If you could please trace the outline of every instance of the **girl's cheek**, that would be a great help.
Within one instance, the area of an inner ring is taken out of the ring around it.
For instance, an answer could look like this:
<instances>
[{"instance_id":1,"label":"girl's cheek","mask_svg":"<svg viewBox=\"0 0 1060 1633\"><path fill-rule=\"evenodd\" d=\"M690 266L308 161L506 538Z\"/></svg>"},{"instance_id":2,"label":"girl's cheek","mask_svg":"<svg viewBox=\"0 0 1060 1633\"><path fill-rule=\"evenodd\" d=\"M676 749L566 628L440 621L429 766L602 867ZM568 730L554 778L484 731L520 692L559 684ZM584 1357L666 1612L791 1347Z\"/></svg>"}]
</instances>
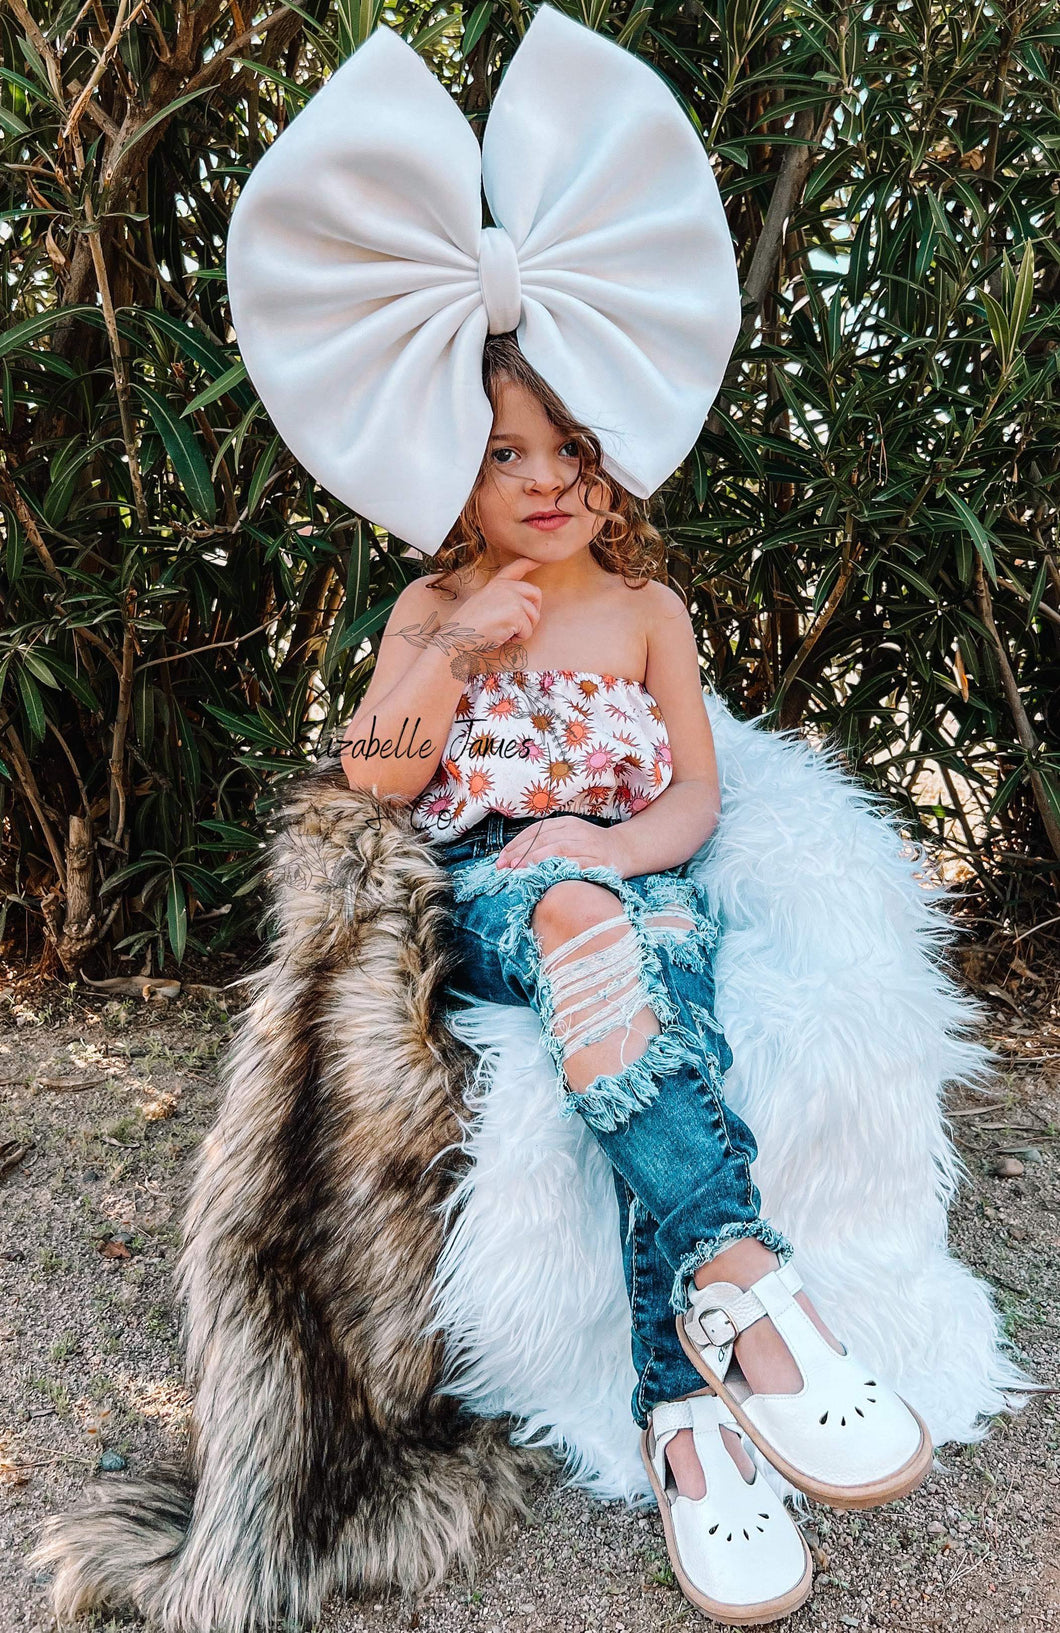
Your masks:
<instances>
[{"instance_id":1,"label":"girl's cheek","mask_svg":"<svg viewBox=\"0 0 1060 1633\"><path fill-rule=\"evenodd\" d=\"M606 497L606 491L603 485L597 482L588 487L583 483L581 490L581 501L587 513L592 506L597 509L602 508Z\"/></svg>"}]
</instances>

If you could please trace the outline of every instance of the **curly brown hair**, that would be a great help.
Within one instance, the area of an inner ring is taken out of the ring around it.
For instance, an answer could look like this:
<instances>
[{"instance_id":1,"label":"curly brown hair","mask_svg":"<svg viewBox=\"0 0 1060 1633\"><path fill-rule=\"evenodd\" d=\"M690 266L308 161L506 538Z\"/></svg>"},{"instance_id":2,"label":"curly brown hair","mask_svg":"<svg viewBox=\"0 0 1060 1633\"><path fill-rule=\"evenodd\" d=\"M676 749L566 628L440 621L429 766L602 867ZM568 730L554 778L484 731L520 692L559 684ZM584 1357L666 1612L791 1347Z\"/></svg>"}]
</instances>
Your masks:
<instances>
[{"instance_id":1,"label":"curly brown hair","mask_svg":"<svg viewBox=\"0 0 1060 1633\"><path fill-rule=\"evenodd\" d=\"M622 576L629 588L642 588L653 579L666 579L664 540L650 519L650 501L639 499L603 471L601 446L595 434L572 418L560 398L526 360L513 333L487 336L483 352L482 383L496 412L498 382L508 380L524 387L537 397L550 421L567 439L578 443L581 455L580 480L585 480L587 492L598 481L609 495L605 507L587 506L594 513L607 519L588 547L594 558L606 571ZM477 500L488 466L487 449L472 492L460 516L437 553L431 570L442 578L473 566L489 548L479 522ZM432 587L455 598L457 592L437 583Z\"/></svg>"}]
</instances>

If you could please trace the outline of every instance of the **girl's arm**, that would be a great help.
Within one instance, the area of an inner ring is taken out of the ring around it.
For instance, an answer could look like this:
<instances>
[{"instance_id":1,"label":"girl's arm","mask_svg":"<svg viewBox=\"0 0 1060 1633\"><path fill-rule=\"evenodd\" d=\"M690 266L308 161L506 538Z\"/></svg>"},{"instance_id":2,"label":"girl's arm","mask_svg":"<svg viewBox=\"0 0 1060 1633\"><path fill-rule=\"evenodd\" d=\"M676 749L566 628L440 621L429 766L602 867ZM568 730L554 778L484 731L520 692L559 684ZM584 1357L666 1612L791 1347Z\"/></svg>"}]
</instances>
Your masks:
<instances>
[{"instance_id":1,"label":"girl's arm","mask_svg":"<svg viewBox=\"0 0 1060 1633\"><path fill-rule=\"evenodd\" d=\"M438 766L466 679L467 653L487 654L513 640L526 641L540 617L541 590L520 580L538 564L526 558L517 558L495 573L487 585L445 617L439 617L438 602L425 579L415 580L400 593L387 623L371 681L355 715L346 727L340 759L350 787L413 800L424 790Z\"/></svg>"},{"instance_id":2,"label":"girl's arm","mask_svg":"<svg viewBox=\"0 0 1060 1633\"><path fill-rule=\"evenodd\" d=\"M673 773L670 785L643 810L605 832L608 840L613 842L617 869L623 877L664 870L685 863L710 836L720 816L721 800L713 738L702 695L703 683L692 622L683 602L675 592L656 582L648 591L655 603L649 619L645 684L663 712L671 748Z\"/></svg>"},{"instance_id":3,"label":"girl's arm","mask_svg":"<svg viewBox=\"0 0 1060 1633\"><path fill-rule=\"evenodd\" d=\"M464 684L453 671L453 654L438 642L415 646L400 630L421 628L430 615L428 600L436 605L424 581L418 580L409 584L399 595L386 626L370 683L359 707L345 729L341 764L351 787L414 800L436 771Z\"/></svg>"}]
</instances>

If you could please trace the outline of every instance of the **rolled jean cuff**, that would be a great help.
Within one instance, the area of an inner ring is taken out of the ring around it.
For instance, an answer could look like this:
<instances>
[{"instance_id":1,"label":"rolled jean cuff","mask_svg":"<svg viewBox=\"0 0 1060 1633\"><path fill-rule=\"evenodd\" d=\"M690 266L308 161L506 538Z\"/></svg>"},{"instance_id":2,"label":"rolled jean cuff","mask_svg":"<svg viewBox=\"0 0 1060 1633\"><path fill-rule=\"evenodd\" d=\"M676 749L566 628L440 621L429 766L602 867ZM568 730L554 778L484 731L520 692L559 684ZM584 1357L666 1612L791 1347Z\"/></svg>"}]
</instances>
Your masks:
<instances>
[{"instance_id":1,"label":"rolled jean cuff","mask_svg":"<svg viewBox=\"0 0 1060 1633\"><path fill-rule=\"evenodd\" d=\"M750 1237L759 1240L763 1246L777 1255L781 1266L787 1263L794 1253L793 1245L786 1236L767 1220L760 1218L750 1221L737 1221L723 1227L714 1237L696 1242L696 1247L683 1257L676 1270L670 1297L671 1309L677 1314L683 1313L689 1306L688 1284L700 1268L738 1240Z\"/></svg>"}]
</instances>

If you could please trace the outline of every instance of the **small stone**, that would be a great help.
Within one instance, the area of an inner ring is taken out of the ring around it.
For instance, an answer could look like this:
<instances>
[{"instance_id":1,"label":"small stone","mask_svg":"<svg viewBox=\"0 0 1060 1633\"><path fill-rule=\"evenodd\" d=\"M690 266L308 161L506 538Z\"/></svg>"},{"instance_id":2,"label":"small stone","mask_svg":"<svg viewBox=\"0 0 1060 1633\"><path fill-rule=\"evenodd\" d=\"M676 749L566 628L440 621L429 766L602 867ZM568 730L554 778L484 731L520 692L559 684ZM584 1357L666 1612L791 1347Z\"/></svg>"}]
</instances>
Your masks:
<instances>
[{"instance_id":1,"label":"small stone","mask_svg":"<svg viewBox=\"0 0 1060 1633\"><path fill-rule=\"evenodd\" d=\"M109 1449L102 1453L98 1467L103 1472L117 1472L125 1469L127 1465L126 1459L116 1452Z\"/></svg>"},{"instance_id":2,"label":"small stone","mask_svg":"<svg viewBox=\"0 0 1060 1633\"><path fill-rule=\"evenodd\" d=\"M937 1537L945 1534L946 1528L942 1522L936 1520L929 1523L927 1529L928 1535Z\"/></svg>"},{"instance_id":3,"label":"small stone","mask_svg":"<svg viewBox=\"0 0 1060 1633\"><path fill-rule=\"evenodd\" d=\"M101 1178L100 1173L93 1168L89 1168L84 1171L82 1178L85 1183L98 1183Z\"/></svg>"},{"instance_id":4,"label":"small stone","mask_svg":"<svg viewBox=\"0 0 1060 1633\"><path fill-rule=\"evenodd\" d=\"M1009 1155L995 1157L991 1165L991 1171L995 1176L1003 1178L1018 1178L1025 1173L1024 1164L1016 1157Z\"/></svg>"},{"instance_id":5,"label":"small stone","mask_svg":"<svg viewBox=\"0 0 1060 1633\"><path fill-rule=\"evenodd\" d=\"M1031 1146L1022 1151L1021 1155L1025 1163L1038 1164L1044 1160L1041 1152L1038 1148Z\"/></svg>"},{"instance_id":6,"label":"small stone","mask_svg":"<svg viewBox=\"0 0 1060 1633\"><path fill-rule=\"evenodd\" d=\"M860 1628L861 1624L859 1618L847 1615L840 1616L840 1621L843 1626L854 1629Z\"/></svg>"}]
</instances>

